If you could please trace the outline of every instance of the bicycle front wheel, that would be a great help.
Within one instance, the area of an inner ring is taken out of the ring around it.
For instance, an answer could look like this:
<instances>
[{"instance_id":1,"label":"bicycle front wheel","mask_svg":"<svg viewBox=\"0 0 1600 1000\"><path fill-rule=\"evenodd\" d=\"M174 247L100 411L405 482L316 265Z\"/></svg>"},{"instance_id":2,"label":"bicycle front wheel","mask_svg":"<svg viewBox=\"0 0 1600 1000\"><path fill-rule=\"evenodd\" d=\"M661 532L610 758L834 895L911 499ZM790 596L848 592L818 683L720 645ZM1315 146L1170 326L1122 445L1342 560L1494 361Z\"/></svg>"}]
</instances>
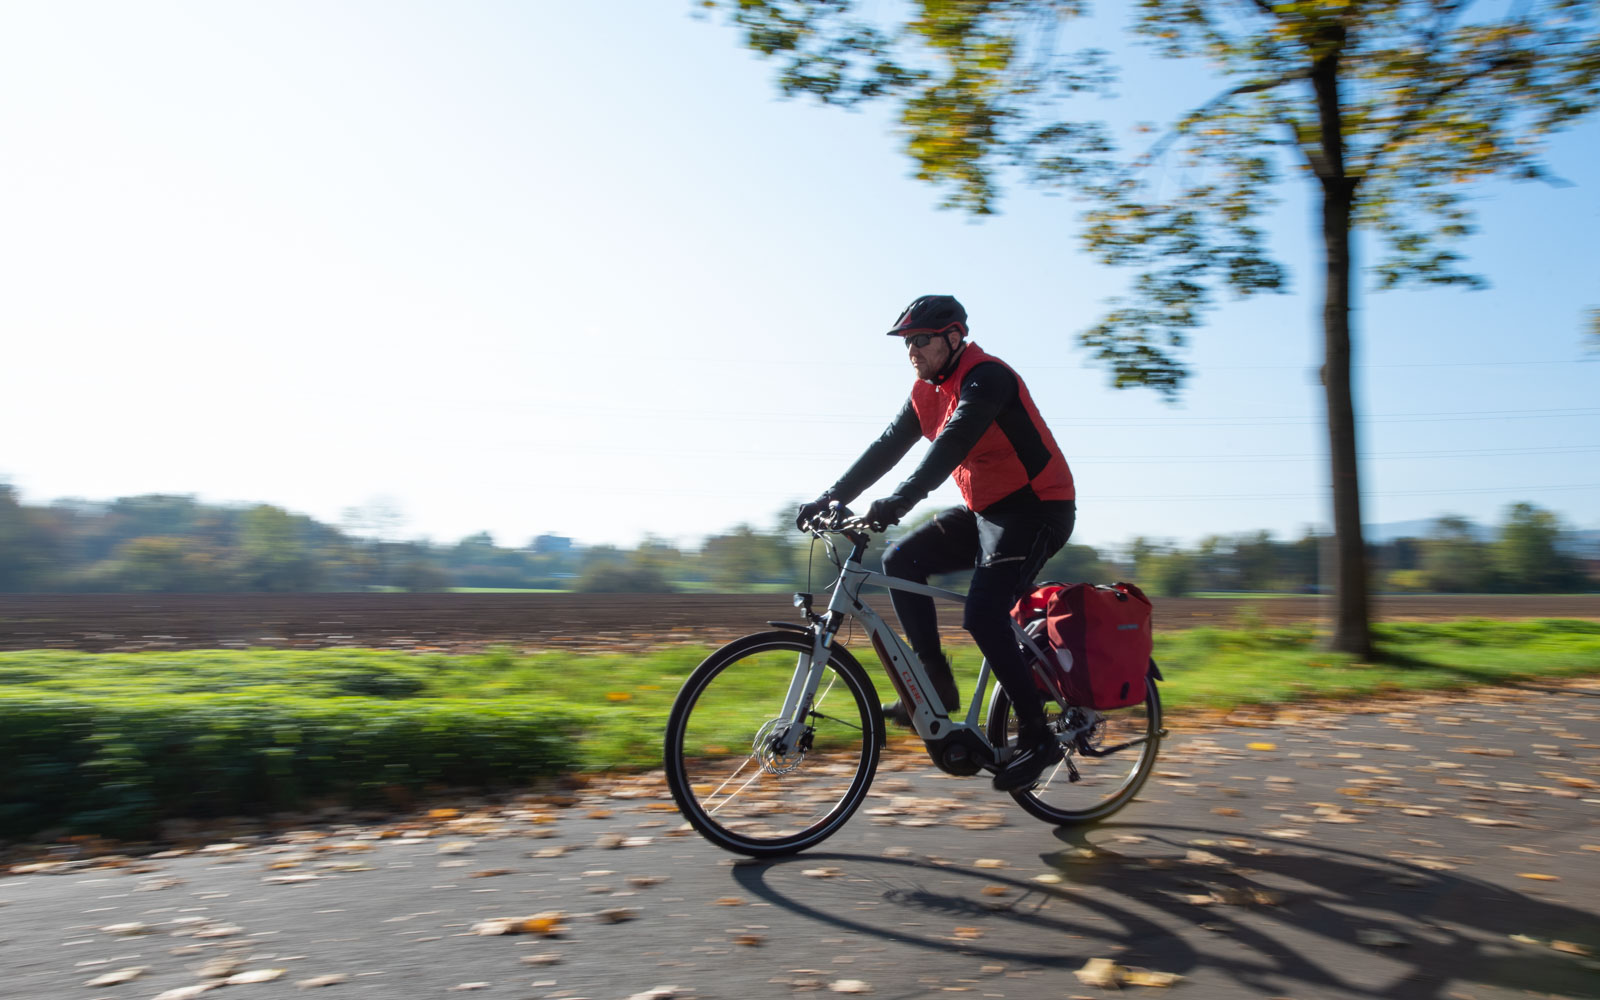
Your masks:
<instances>
[{"instance_id":1,"label":"bicycle front wheel","mask_svg":"<svg viewBox=\"0 0 1600 1000\"><path fill-rule=\"evenodd\" d=\"M804 850L836 832L863 801L878 763L882 722L873 686L858 663L836 649L829 657L791 753L779 753L776 738L786 724L780 715L796 672L809 667L812 650L810 637L790 632L770 632L747 636L714 653L693 671L676 698L667 724L664 756L668 785L683 815L700 834L726 850L753 856L775 856Z\"/></svg>"},{"instance_id":2,"label":"bicycle front wheel","mask_svg":"<svg viewBox=\"0 0 1600 1000\"><path fill-rule=\"evenodd\" d=\"M1063 743L1067 758L1043 775L1033 788L1009 792L1017 803L1035 817L1064 827L1103 820L1135 798L1154 768L1161 736L1161 704L1154 677L1146 677L1146 700L1132 706L1094 713L1099 719L1083 738L1090 750L1102 752L1128 743L1134 744L1100 757L1083 753L1076 740ZM997 693L988 722L988 737L997 747L1017 735L1009 699L1002 690ZM1084 722L1083 711L1069 706L1062 715L1068 731Z\"/></svg>"}]
</instances>

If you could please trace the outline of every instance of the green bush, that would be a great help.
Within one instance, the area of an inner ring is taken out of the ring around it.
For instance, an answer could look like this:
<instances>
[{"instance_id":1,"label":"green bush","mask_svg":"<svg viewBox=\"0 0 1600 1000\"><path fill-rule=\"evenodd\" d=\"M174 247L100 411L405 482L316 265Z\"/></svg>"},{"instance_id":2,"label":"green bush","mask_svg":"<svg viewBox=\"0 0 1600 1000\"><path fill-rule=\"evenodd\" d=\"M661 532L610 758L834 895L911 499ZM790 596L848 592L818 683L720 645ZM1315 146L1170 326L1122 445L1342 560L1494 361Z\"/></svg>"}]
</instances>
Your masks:
<instances>
[{"instance_id":1,"label":"green bush","mask_svg":"<svg viewBox=\"0 0 1600 1000\"><path fill-rule=\"evenodd\" d=\"M76 696L0 687L0 758L10 762L6 797L0 804L0 836L20 836L53 826L125 838L149 836L161 817L253 814L296 807L311 801L379 802L395 789L507 786L576 769L581 763L578 741L585 719L570 710L555 710L524 697L487 704L450 700L388 700L358 697L261 699L241 694L114 696Z\"/></svg>"}]
</instances>

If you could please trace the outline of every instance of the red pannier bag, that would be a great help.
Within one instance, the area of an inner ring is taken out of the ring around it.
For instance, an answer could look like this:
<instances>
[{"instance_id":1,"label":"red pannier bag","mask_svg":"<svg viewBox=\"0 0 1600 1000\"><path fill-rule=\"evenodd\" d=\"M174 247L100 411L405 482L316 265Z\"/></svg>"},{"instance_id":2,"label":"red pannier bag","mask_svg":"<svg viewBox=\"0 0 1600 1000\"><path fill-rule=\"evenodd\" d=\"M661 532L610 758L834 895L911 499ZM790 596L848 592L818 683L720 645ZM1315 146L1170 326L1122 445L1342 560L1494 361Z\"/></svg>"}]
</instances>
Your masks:
<instances>
[{"instance_id":1,"label":"red pannier bag","mask_svg":"<svg viewBox=\"0 0 1600 1000\"><path fill-rule=\"evenodd\" d=\"M1043 616L1046 668L1071 703L1099 710L1117 709L1140 703L1147 697L1145 680L1152 657L1151 602L1135 584L1121 582L1108 585L1046 583L1019 601L1011 614L1021 625Z\"/></svg>"}]
</instances>

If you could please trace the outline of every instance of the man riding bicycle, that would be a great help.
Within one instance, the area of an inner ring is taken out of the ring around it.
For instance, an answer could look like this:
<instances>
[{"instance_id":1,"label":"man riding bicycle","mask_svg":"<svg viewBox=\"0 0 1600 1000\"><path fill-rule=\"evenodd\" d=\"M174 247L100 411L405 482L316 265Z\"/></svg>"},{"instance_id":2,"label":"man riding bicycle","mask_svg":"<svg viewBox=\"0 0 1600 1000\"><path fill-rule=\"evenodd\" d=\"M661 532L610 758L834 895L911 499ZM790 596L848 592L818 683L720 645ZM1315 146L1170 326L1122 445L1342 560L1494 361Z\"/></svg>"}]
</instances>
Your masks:
<instances>
[{"instance_id":1,"label":"man riding bicycle","mask_svg":"<svg viewBox=\"0 0 1600 1000\"><path fill-rule=\"evenodd\" d=\"M1045 769L1063 759L1063 751L1047 726L1043 701L1012 634L1009 612L1047 560L1067 542L1075 523L1075 492L1071 470L1021 380L1010 367L968 341L967 312L952 295L928 295L910 303L888 334L903 337L917 380L896 419L833 486L799 510L799 527L834 502L849 503L896 465L922 436L933 442L918 468L889 495L872 502L865 519L886 526L894 524L953 473L966 505L945 510L889 548L882 563L886 574L924 584L932 574L973 569L962 621L1011 700L1019 728L1018 750L994 778L996 789L1030 788ZM939 699L952 715L959 707L959 693L940 643L933 600L928 597L892 590L891 599L909 643L927 669ZM887 718L909 727L909 715L899 700L882 706Z\"/></svg>"}]
</instances>

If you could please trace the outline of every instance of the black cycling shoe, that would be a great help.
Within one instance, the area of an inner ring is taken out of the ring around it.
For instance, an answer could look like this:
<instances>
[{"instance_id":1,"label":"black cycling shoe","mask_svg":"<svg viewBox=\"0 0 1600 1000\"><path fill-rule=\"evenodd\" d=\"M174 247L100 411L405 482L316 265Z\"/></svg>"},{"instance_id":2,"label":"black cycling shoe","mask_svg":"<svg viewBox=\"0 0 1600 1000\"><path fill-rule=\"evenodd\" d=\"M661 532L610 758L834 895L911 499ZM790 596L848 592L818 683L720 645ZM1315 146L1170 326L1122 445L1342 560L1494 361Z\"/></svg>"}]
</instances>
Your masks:
<instances>
[{"instance_id":1,"label":"black cycling shoe","mask_svg":"<svg viewBox=\"0 0 1600 1000\"><path fill-rule=\"evenodd\" d=\"M993 787L1000 791L1011 791L1028 788L1036 784L1045 770L1064 759L1065 754L1054 733L1047 731L1034 741L1021 743L1019 749L993 779Z\"/></svg>"}]
</instances>

